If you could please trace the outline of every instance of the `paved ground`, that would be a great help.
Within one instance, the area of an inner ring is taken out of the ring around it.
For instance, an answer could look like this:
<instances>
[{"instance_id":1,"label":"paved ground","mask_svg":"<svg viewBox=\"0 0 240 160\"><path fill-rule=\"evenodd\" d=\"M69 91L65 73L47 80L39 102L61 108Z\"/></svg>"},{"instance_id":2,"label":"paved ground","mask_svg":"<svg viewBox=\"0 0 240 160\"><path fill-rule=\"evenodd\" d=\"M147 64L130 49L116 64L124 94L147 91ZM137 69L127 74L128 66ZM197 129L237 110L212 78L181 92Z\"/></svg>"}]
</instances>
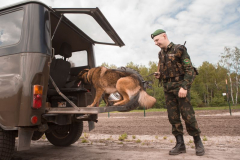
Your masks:
<instances>
[{"instance_id":1,"label":"paved ground","mask_svg":"<svg viewBox=\"0 0 240 160\"><path fill-rule=\"evenodd\" d=\"M187 153L175 156L169 156L168 152L175 144L175 139L171 134L171 128L168 121L166 112L161 112L147 113L145 118L142 113L110 113L110 118L108 118L108 114L99 114L99 121L96 125L96 128L90 132L87 129L87 123L83 123L85 128L81 138L75 144L65 148L52 146L44 137L38 141L33 142L31 146L31 150L27 151L15 152L13 160L52 160L85 159L96 160L100 159L119 160L125 159L136 160L141 160L149 159L153 160L162 159L186 159L190 160L205 159L210 160L214 159L225 160L240 160L240 110L233 110L232 116L230 116L227 110L223 111L196 111L196 117L199 123L200 128L202 131L202 137L204 145L206 149L206 154L202 157L197 157L195 154L194 145L191 137L186 134L184 136L187 149ZM124 141L119 141L119 136L126 133L127 137Z\"/></svg>"}]
</instances>

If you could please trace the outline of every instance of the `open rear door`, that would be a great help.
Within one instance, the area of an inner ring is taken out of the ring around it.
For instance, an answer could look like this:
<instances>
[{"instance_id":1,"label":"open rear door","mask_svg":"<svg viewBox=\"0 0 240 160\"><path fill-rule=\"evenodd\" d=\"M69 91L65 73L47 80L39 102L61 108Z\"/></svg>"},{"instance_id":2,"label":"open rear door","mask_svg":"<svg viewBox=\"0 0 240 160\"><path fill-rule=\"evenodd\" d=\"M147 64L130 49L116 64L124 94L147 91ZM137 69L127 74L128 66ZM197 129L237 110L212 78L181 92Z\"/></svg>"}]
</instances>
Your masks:
<instances>
[{"instance_id":1,"label":"open rear door","mask_svg":"<svg viewBox=\"0 0 240 160\"><path fill-rule=\"evenodd\" d=\"M99 9L100 8L53 8L53 9L57 14L62 15L63 15L68 19L78 28L82 31L96 44L116 45L120 47L125 45L121 39L110 24L102 13Z\"/></svg>"}]
</instances>

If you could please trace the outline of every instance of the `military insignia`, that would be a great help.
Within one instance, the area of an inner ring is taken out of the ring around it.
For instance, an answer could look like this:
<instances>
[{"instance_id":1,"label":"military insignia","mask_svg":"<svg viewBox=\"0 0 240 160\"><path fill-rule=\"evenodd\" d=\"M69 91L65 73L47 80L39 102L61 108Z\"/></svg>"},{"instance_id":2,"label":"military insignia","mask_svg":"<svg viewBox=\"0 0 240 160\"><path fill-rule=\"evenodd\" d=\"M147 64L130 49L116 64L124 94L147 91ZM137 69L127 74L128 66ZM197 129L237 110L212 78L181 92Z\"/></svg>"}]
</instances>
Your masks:
<instances>
[{"instance_id":1,"label":"military insignia","mask_svg":"<svg viewBox=\"0 0 240 160\"><path fill-rule=\"evenodd\" d=\"M190 59L186 58L183 60L185 64L190 64Z\"/></svg>"}]
</instances>

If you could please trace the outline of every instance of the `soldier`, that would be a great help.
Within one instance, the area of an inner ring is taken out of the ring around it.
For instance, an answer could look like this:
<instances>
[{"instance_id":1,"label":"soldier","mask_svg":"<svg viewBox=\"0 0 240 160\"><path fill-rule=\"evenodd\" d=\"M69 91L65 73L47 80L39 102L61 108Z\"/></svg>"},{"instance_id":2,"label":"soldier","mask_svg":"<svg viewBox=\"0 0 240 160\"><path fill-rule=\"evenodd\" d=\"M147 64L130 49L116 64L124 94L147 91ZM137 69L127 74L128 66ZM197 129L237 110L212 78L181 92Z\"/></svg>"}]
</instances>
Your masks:
<instances>
[{"instance_id":1,"label":"soldier","mask_svg":"<svg viewBox=\"0 0 240 160\"><path fill-rule=\"evenodd\" d=\"M193 136L196 150L196 155L200 156L204 155L205 151L200 136L201 131L199 129L193 108L190 102L190 88L197 71L192 65L190 58L184 45L177 45L169 41L166 33L163 29L158 29L150 36L154 41L155 45L159 46L162 49L159 53L159 57L158 70L155 74L155 77L160 80L161 84L163 84L166 103L169 121L172 126L172 133L176 138L176 145L173 149L169 151L169 155L176 155L182 153L186 153L186 150L183 137L183 127L180 118L180 113L185 122L187 131L189 135Z\"/></svg>"}]
</instances>

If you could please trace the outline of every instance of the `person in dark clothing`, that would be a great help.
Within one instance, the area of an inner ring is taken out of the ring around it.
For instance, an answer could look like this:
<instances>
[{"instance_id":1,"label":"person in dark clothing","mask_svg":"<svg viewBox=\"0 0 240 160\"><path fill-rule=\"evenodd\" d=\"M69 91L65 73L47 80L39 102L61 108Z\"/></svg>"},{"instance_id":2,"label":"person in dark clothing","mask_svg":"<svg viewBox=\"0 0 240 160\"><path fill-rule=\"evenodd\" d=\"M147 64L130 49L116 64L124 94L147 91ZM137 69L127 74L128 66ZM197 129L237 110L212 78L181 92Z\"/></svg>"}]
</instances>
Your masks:
<instances>
[{"instance_id":1,"label":"person in dark clothing","mask_svg":"<svg viewBox=\"0 0 240 160\"><path fill-rule=\"evenodd\" d=\"M196 69L192 65L189 54L187 52L187 48L183 45L175 44L172 42L170 42L165 31L161 29L157 29L151 36L154 41L155 45L159 46L161 49L158 56L159 56L158 70L155 72L155 76L160 82L163 85L168 115L169 121L172 126L172 133L176 138L176 146L171 150L169 152L170 155L176 155L182 153L186 153L186 149L183 137L183 127L180 118L180 114L185 122L187 131L189 135L193 136L196 150L196 155L200 156L204 155L205 151L200 136L201 131L199 129L197 121L195 117L195 113L192 106L190 102L190 91L191 85L197 73Z\"/></svg>"}]
</instances>

